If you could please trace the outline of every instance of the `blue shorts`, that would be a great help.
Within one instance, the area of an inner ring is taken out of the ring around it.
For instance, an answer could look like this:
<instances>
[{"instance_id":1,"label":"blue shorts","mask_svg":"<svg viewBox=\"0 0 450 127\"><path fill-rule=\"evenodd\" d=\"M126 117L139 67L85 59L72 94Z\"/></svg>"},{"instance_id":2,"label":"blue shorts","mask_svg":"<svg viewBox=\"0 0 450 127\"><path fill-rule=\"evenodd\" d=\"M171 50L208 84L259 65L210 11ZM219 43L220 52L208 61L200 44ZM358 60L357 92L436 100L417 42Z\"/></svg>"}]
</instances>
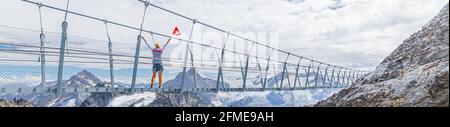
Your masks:
<instances>
[{"instance_id":1,"label":"blue shorts","mask_svg":"<svg viewBox=\"0 0 450 127\"><path fill-rule=\"evenodd\" d=\"M159 71L163 71L164 69L163 65L161 64L153 64L153 68L152 66L153 71L158 72Z\"/></svg>"}]
</instances>

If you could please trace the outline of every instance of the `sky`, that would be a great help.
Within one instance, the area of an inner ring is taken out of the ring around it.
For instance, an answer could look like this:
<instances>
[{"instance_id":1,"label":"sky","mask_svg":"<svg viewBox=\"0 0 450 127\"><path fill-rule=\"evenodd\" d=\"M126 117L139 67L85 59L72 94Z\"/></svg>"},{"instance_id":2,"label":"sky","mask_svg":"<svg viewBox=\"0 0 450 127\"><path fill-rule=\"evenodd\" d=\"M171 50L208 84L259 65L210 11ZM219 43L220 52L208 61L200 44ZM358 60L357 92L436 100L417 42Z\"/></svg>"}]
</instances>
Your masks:
<instances>
[{"instance_id":1,"label":"sky","mask_svg":"<svg viewBox=\"0 0 450 127\"><path fill-rule=\"evenodd\" d=\"M446 0L150 0L150 2L163 7L199 20L217 27L236 33L252 32L257 33L276 33L278 48L303 56L329 63L346 67L372 70L404 40L423 26L449 1ZM139 27L144 9L144 5L136 0L71 0L69 10L86 14L129 25ZM0 6L0 25L4 25L39 30L38 8L34 5L17 0L3 0ZM187 38L192 22L183 19L149 6L143 29L170 34L174 26L178 26L183 34L183 38ZM101 22L93 21L80 17L68 15L69 34L101 40L106 40L104 24ZM120 48L127 51L135 46L137 31L125 29L117 26L110 25L110 33L114 41L124 42ZM50 9L42 8L44 27L46 31L60 32L64 14ZM61 8L65 8L65 0L33 0ZM203 32L212 30L204 27L198 26ZM161 42L166 40L160 37L154 37L157 41ZM248 38L259 39L255 35ZM89 47L97 48L95 43Z\"/></svg>"}]
</instances>

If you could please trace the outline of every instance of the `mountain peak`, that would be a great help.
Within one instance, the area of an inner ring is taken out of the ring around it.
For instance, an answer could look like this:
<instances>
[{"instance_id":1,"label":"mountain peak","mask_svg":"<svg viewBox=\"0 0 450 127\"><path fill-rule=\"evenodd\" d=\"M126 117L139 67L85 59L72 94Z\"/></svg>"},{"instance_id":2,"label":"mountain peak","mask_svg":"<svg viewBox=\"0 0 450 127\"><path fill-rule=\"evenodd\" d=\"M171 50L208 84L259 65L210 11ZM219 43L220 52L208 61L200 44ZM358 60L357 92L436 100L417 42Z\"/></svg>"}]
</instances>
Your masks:
<instances>
[{"instance_id":1,"label":"mountain peak","mask_svg":"<svg viewBox=\"0 0 450 127\"><path fill-rule=\"evenodd\" d=\"M395 50L387 57L383 61L373 72L358 80L349 88L343 90L329 98L316 104L316 106L374 106L391 107L434 106L439 106L448 107L449 101L449 46L449 12L447 4L438 14L419 31L413 34L407 39Z\"/></svg>"},{"instance_id":2,"label":"mountain peak","mask_svg":"<svg viewBox=\"0 0 450 127\"><path fill-rule=\"evenodd\" d=\"M196 70L194 74L194 69L190 68L192 69L187 70L185 77L185 84L184 88L196 88L197 85L197 88L215 88L216 86L216 80L212 77L210 77ZM175 79L167 81L164 85L165 88L181 88L182 81L183 77L183 73L181 71L175 78ZM225 83L220 87L229 88L229 84L227 83ZM195 76L195 81L194 79Z\"/></svg>"},{"instance_id":3,"label":"mountain peak","mask_svg":"<svg viewBox=\"0 0 450 127\"><path fill-rule=\"evenodd\" d=\"M95 84L102 83L102 81L93 74L90 72L86 70L83 70L83 71L76 73L78 74L71 76L67 82L67 86L72 87L93 87L97 85Z\"/></svg>"},{"instance_id":4,"label":"mountain peak","mask_svg":"<svg viewBox=\"0 0 450 127\"><path fill-rule=\"evenodd\" d=\"M77 73L76 75L79 76L95 76L93 74L85 69L82 71Z\"/></svg>"}]
</instances>

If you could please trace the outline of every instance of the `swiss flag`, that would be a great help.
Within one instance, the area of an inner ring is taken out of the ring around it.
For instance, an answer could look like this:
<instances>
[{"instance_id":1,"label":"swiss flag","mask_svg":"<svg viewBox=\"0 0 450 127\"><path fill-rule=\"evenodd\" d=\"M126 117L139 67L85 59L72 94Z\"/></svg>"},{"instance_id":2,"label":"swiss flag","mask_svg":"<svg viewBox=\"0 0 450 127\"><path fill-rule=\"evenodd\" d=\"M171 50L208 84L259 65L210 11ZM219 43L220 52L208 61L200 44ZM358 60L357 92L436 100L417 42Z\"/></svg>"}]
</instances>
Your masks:
<instances>
[{"instance_id":1,"label":"swiss flag","mask_svg":"<svg viewBox=\"0 0 450 127\"><path fill-rule=\"evenodd\" d=\"M172 35L178 36L182 34L181 33L178 27L176 25L172 33Z\"/></svg>"}]
</instances>

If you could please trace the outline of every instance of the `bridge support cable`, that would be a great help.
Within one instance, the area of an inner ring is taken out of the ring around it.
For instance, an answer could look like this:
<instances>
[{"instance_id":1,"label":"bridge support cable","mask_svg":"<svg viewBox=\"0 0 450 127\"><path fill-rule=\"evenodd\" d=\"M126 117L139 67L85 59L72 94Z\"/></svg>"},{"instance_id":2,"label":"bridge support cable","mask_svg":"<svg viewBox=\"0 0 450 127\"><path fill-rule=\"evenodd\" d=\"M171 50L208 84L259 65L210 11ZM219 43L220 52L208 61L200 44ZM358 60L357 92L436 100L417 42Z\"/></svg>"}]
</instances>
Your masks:
<instances>
[{"instance_id":1,"label":"bridge support cable","mask_svg":"<svg viewBox=\"0 0 450 127\"><path fill-rule=\"evenodd\" d=\"M108 49L109 63L110 77L111 87L114 87L114 72L113 74L114 69L113 64L114 66L112 51L112 43L109 32L107 21L105 20L104 24L105 26L106 33L108 41Z\"/></svg>"},{"instance_id":2,"label":"bridge support cable","mask_svg":"<svg viewBox=\"0 0 450 127\"><path fill-rule=\"evenodd\" d=\"M136 82L137 71L139 62L140 54L140 47L142 39L142 35L143 27L147 10L149 5L147 1L146 1L144 5L145 6L144 11L141 22L138 36L137 37L136 50L135 48L134 64L133 68L132 79L131 88L129 92L130 94L134 93Z\"/></svg>"},{"instance_id":3,"label":"bridge support cable","mask_svg":"<svg viewBox=\"0 0 450 127\"><path fill-rule=\"evenodd\" d=\"M59 62L58 67L58 73L56 89L56 95L59 96L61 95L61 89L63 84L62 83L62 78L64 63L64 55L65 47L67 39L67 32L68 26L67 17L67 13L69 5L69 0L67 0L66 7L65 15L64 20L62 23L61 41L60 46Z\"/></svg>"}]
</instances>

